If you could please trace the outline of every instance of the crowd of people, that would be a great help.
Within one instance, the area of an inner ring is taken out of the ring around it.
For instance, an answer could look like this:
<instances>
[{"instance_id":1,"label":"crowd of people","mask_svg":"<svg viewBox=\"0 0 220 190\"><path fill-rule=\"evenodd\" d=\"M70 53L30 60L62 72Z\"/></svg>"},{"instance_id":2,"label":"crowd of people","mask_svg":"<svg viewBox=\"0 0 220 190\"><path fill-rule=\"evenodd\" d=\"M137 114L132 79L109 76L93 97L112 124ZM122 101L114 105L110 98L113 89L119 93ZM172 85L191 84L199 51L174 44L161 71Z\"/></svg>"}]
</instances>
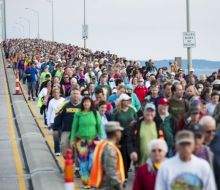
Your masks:
<instances>
[{"instance_id":1,"label":"crowd of people","mask_svg":"<svg viewBox=\"0 0 220 190\"><path fill-rule=\"evenodd\" d=\"M13 64L13 68L18 71L20 82L28 85L28 100L36 101L40 112L44 117L44 123L46 128L53 131L55 156L65 156L66 148L71 148L75 166L75 176L82 179L82 183L87 190L93 187L105 190L124 190L129 173L132 169L131 165L133 163L136 175L133 184L133 190L154 190L183 189L220 190L220 69L211 74L196 76L192 67L187 75L175 61L159 69L151 58L143 67L138 61L128 60L124 57L119 57L109 51L96 52L73 45L34 39L10 39L3 42L2 46L7 60Z\"/></svg>"}]
</instances>

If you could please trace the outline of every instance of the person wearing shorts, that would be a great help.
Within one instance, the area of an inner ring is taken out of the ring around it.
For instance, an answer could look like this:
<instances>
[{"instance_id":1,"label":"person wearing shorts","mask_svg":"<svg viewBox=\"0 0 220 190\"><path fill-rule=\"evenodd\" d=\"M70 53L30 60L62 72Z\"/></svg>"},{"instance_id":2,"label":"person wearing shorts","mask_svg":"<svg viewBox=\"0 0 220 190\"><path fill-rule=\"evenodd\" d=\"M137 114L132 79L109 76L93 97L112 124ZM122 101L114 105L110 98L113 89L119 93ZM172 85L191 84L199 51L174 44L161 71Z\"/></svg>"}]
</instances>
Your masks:
<instances>
[{"instance_id":1,"label":"person wearing shorts","mask_svg":"<svg viewBox=\"0 0 220 190\"><path fill-rule=\"evenodd\" d=\"M28 94L29 98L28 96L28 100L31 100L31 96L30 95L32 90L33 92L33 101L35 101L36 97L36 79L35 75L38 75L36 76L40 77L35 67L35 65L32 61L30 64L30 68L27 68L25 71L25 75L27 78Z\"/></svg>"}]
</instances>

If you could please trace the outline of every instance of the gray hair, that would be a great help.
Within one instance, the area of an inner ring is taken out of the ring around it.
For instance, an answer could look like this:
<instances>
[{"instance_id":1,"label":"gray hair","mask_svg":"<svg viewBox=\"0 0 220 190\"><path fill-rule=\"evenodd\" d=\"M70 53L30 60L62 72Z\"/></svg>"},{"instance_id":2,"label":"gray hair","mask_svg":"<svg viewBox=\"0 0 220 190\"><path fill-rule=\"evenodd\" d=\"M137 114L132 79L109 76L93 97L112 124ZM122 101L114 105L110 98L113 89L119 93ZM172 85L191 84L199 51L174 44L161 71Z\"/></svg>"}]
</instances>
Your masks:
<instances>
[{"instance_id":1,"label":"gray hair","mask_svg":"<svg viewBox=\"0 0 220 190\"><path fill-rule=\"evenodd\" d=\"M215 119L211 116L207 115L207 116L202 117L200 121L199 122L200 125L203 126L207 124L208 124L211 125L209 124L213 125L211 124L216 125L216 123Z\"/></svg>"},{"instance_id":2,"label":"gray hair","mask_svg":"<svg viewBox=\"0 0 220 190\"><path fill-rule=\"evenodd\" d=\"M159 144L164 152L167 153L168 152L168 148L167 144L164 140L160 139L153 139L155 140L151 140L148 146L149 150L149 152L150 154L154 146Z\"/></svg>"},{"instance_id":3,"label":"gray hair","mask_svg":"<svg viewBox=\"0 0 220 190\"><path fill-rule=\"evenodd\" d=\"M77 79L76 78L72 78L70 82L71 84L74 80L77 84Z\"/></svg>"}]
</instances>

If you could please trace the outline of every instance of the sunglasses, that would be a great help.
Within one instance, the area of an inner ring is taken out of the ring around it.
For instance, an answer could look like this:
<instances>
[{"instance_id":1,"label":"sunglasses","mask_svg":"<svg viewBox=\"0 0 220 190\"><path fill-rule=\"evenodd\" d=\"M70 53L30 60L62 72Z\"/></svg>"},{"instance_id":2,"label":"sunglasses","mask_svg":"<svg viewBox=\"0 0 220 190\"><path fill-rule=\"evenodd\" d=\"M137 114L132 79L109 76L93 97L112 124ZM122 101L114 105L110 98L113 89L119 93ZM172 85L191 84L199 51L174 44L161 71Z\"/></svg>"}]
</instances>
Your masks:
<instances>
[{"instance_id":1,"label":"sunglasses","mask_svg":"<svg viewBox=\"0 0 220 190\"><path fill-rule=\"evenodd\" d=\"M89 96L91 94L83 94L83 96Z\"/></svg>"},{"instance_id":2,"label":"sunglasses","mask_svg":"<svg viewBox=\"0 0 220 190\"><path fill-rule=\"evenodd\" d=\"M208 134L215 133L216 133L216 130L209 130L205 132Z\"/></svg>"},{"instance_id":3,"label":"sunglasses","mask_svg":"<svg viewBox=\"0 0 220 190\"><path fill-rule=\"evenodd\" d=\"M157 87L158 88L160 87L156 85L155 85L150 86L153 88Z\"/></svg>"},{"instance_id":4,"label":"sunglasses","mask_svg":"<svg viewBox=\"0 0 220 190\"><path fill-rule=\"evenodd\" d=\"M162 149L152 149L152 151L153 153L158 152L162 152Z\"/></svg>"},{"instance_id":5,"label":"sunglasses","mask_svg":"<svg viewBox=\"0 0 220 190\"><path fill-rule=\"evenodd\" d=\"M137 81L140 82L144 82L142 81Z\"/></svg>"}]
</instances>

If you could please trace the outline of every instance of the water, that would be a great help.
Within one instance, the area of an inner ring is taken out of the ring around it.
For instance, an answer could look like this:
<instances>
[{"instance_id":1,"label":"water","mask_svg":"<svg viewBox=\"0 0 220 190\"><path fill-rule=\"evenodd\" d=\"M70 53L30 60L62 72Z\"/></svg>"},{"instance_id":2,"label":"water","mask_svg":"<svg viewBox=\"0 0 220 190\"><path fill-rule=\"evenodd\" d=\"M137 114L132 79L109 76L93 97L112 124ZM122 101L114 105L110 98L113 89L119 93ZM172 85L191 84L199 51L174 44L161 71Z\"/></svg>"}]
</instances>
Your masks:
<instances>
[{"instance_id":1,"label":"water","mask_svg":"<svg viewBox=\"0 0 220 190\"><path fill-rule=\"evenodd\" d=\"M218 69L220 69L220 61L216 61L200 60L193 60L193 67L195 70L195 75L199 76L198 77L203 74L212 74L214 72L218 72ZM170 71L170 67L169 64L170 60L161 60L159 61L155 61L155 64L157 68L166 67L168 68L168 71ZM188 74L187 65L187 60L182 60L182 67L185 72L185 74ZM143 66L145 66L145 61L140 61L140 64Z\"/></svg>"}]
</instances>

